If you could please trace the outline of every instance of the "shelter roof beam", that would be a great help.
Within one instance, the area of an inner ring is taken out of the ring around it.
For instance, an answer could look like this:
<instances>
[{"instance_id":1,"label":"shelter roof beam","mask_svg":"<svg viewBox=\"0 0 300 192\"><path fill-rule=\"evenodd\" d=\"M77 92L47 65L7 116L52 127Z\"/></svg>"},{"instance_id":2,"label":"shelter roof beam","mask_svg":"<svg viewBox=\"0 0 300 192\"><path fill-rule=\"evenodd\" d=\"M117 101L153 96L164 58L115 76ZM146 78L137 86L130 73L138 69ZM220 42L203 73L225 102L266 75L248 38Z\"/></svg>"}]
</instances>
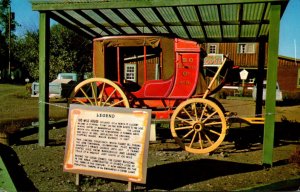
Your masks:
<instances>
[{"instance_id":1,"label":"shelter roof beam","mask_svg":"<svg viewBox=\"0 0 300 192\"><path fill-rule=\"evenodd\" d=\"M197 17L199 22L199 24L201 27L204 37L204 41L208 40L207 39L207 33L205 28L204 25L201 14L198 7L196 6L194 6L194 8L196 12Z\"/></svg>"},{"instance_id":2,"label":"shelter roof beam","mask_svg":"<svg viewBox=\"0 0 300 192\"><path fill-rule=\"evenodd\" d=\"M218 16L218 18L220 22L220 27L221 39L223 39L224 35L223 31L222 20L221 9L220 5L217 5L217 8L218 12L217 10Z\"/></svg>"},{"instance_id":3,"label":"shelter roof beam","mask_svg":"<svg viewBox=\"0 0 300 192\"><path fill-rule=\"evenodd\" d=\"M64 17L75 24L81 28L85 30L91 34L95 36L99 36L100 35L93 30L88 27L77 20L73 17L69 15L69 14L64 11L58 10L57 12Z\"/></svg>"},{"instance_id":4,"label":"shelter roof beam","mask_svg":"<svg viewBox=\"0 0 300 192\"><path fill-rule=\"evenodd\" d=\"M81 10L75 10L75 12L90 22L97 27L103 31L107 34L109 35L113 35L114 34L107 29L107 28L96 21L88 15Z\"/></svg>"},{"instance_id":5,"label":"shelter roof beam","mask_svg":"<svg viewBox=\"0 0 300 192\"><path fill-rule=\"evenodd\" d=\"M184 29L189 39L192 39L192 37L183 19L181 16L180 12L178 11L177 7L173 7L173 11L174 11L181 24L181 25Z\"/></svg>"},{"instance_id":6,"label":"shelter roof beam","mask_svg":"<svg viewBox=\"0 0 300 192\"><path fill-rule=\"evenodd\" d=\"M90 1L86 2L81 0L73 0L69 2L60 0L53 0L50 2L47 0L31 0L33 7L32 5L33 10L72 10L81 9L85 10L90 9L110 9L114 8L118 9L125 8L135 8L137 7L142 8L157 7L184 6L207 5L211 5L234 4L238 4L245 3L245 0L211 0L207 1L191 0L176 0L160 1L156 0L148 1L121 1L117 0L103 1ZM262 3L266 2L271 3L282 3L282 1L289 1L287 0L247 0L247 3Z\"/></svg>"},{"instance_id":7,"label":"shelter roof beam","mask_svg":"<svg viewBox=\"0 0 300 192\"><path fill-rule=\"evenodd\" d=\"M145 18L136 8L132 8L132 10L137 17L139 17L139 18L143 23L146 27L148 27L151 32L155 34L157 34L157 32L153 27Z\"/></svg>"},{"instance_id":8,"label":"shelter roof beam","mask_svg":"<svg viewBox=\"0 0 300 192\"><path fill-rule=\"evenodd\" d=\"M79 27L68 22L60 16L58 15L53 12L51 12L50 14L49 12L49 17L50 17L56 21L60 23L68 28L85 37L89 39L93 39L95 37L90 34L80 29ZM100 37L99 34L98 36Z\"/></svg>"},{"instance_id":9,"label":"shelter roof beam","mask_svg":"<svg viewBox=\"0 0 300 192\"><path fill-rule=\"evenodd\" d=\"M93 9L94 12L103 19L107 22L113 27L119 31L119 33L123 34L127 34L128 33L124 31L120 26L115 23L109 18L99 10L97 9Z\"/></svg>"},{"instance_id":10,"label":"shelter roof beam","mask_svg":"<svg viewBox=\"0 0 300 192\"><path fill-rule=\"evenodd\" d=\"M168 32L172 35L174 35L174 33L171 29L169 25L165 20L157 9L158 8L152 8L152 9L161 22Z\"/></svg>"},{"instance_id":11,"label":"shelter roof beam","mask_svg":"<svg viewBox=\"0 0 300 192\"><path fill-rule=\"evenodd\" d=\"M128 19L117 9L111 9L117 16L121 18L124 22L128 24L128 26L129 26L138 34L142 34L142 32Z\"/></svg>"}]
</instances>

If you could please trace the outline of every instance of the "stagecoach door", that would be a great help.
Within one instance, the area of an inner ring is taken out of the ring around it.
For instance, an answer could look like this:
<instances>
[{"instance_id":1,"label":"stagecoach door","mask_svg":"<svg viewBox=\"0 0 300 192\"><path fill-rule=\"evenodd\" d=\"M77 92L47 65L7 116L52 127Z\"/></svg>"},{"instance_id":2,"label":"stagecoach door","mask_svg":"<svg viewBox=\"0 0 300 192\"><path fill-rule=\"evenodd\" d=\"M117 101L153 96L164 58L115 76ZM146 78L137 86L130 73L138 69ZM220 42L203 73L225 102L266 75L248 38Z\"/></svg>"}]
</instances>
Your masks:
<instances>
[{"instance_id":1,"label":"stagecoach door","mask_svg":"<svg viewBox=\"0 0 300 192\"><path fill-rule=\"evenodd\" d=\"M199 73L199 64L200 62L199 53L195 52L194 53L184 52L177 52L176 55L176 66L175 83L173 88L169 97L174 98L186 98L190 97L193 93L196 87Z\"/></svg>"}]
</instances>

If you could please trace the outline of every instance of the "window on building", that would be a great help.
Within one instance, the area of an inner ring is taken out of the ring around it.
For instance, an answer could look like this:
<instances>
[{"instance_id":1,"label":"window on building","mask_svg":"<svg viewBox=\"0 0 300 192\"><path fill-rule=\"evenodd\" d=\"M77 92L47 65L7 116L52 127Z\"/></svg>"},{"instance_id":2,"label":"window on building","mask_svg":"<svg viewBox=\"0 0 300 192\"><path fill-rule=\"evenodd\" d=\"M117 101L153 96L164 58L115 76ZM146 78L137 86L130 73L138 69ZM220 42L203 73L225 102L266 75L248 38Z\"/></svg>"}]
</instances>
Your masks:
<instances>
[{"instance_id":1,"label":"window on building","mask_svg":"<svg viewBox=\"0 0 300 192\"><path fill-rule=\"evenodd\" d=\"M238 46L238 53L243 54L248 54L255 53L255 43L239 43Z\"/></svg>"},{"instance_id":2,"label":"window on building","mask_svg":"<svg viewBox=\"0 0 300 192\"><path fill-rule=\"evenodd\" d=\"M208 48L207 52L210 54L218 54L219 50L218 52L218 44L208 44Z\"/></svg>"},{"instance_id":3,"label":"window on building","mask_svg":"<svg viewBox=\"0 0 300 192\"><path fill-rule=\"evenodd\" d=\"M136 64L125 64L125 69L124 73L125 73L124 75L125 79L133 82L137 82L137 78L136 75L137 77L136 73L137 75L136 68Z\"/></svg>"}]
</instances>

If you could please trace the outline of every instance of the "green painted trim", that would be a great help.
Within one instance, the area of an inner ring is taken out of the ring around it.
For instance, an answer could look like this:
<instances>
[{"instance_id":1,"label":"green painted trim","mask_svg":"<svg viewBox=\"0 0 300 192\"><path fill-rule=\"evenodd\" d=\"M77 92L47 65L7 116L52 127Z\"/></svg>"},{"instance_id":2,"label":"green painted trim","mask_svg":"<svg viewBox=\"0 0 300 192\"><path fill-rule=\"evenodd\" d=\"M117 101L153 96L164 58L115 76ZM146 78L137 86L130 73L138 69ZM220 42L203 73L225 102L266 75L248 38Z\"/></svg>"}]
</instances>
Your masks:
<instances>
[{"instance_id":1,"label":"green painted trim","mask_svg":"<svg viewBox=\"0 0 300 192\"><path fill-rule=\"evenodd\" d=\"M274 2L280 4L286 4L289 0L211 0L207 1L191 0L169 0L165 1L159 0L146 0L148 1L142 0L111 0L109 1L91 0L88 2L80 0L67 1L55 0L31 0L33 10L39 10L37 11L46 10L55 10L78 9L96 9L119 8L134 8L153 7L176 6L210 5L231 4L238 4L243 3L241 4L254 3L270 3Z\"/></svg>"},{"instance_id":2,"label":"green painted trim","mask_svg":"<svg viewBox=\"0 0 300 192\"><path fill-rule=\"evenodd\" d=\"M47 131L49 116L49 108L48 104L49 100L49 53L49 42L50 20L46 13L41 12L40 14L39 31L39 145L42 146L46 146L46 145L48 141L48 131Z\"/></svg>"},{"instance_id":3,"label":"green painted trim","mask_svg":"<svg viewBox=\"0 0 300 192\"><path fill-rule=\"evenodd\" d=\"M13 192L17 191L15 186L7 169L0 155L0 179L1 177L0 182L0 191L6 191Z\"/></svg>"},{"instance_id":4,"label":"green painted trim","mask_svg":"<svg viewBox=\"0 0 300 192\"><path fill-rule=\"evenodd\" d=\"M276 91L277 72L278 60L279 38L280 21L280 17L281 7L280 5L271 5L270 12L269 40L268 53L268 60L267 79L266 102L265 122L264 131L263 154L263 164L272 166L273 158L274 132L275 126L275 119Z\"/></svg>"}]
</instances>

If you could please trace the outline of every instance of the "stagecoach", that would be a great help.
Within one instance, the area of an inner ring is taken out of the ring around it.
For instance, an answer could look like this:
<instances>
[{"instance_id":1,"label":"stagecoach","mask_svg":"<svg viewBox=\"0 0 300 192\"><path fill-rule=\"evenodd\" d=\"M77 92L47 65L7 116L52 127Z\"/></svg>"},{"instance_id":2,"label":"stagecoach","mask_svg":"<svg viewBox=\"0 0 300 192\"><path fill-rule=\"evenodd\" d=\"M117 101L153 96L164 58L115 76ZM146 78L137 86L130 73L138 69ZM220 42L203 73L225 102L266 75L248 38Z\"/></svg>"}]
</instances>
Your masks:
<instances>
[{"instance_id":1,"label":"stagecoach","mask_svg":"<svg viewBox=\"0 0 300 192\"><path fill-rule=\"evenodd\" d=\"M177 143L185 150L192 153L208 153L216 149L224 139L229 125L230 113L225 111L221 103L212 96L223 87L232 66L232 61L225 57L221 65L217 69L213 75L204 75L203 61L205 53L200 44L194 41L177 38L172 38L156 36L114 36L112 37L104 37L95 39L93 43L93 72L94 78L88 79L78 84L71 95L70 102L86 105L117 107L148 108L152 110L152 118L154 121L161 120L169 121L170 125L171 133Z\"/></svg>"}]
</instances>

